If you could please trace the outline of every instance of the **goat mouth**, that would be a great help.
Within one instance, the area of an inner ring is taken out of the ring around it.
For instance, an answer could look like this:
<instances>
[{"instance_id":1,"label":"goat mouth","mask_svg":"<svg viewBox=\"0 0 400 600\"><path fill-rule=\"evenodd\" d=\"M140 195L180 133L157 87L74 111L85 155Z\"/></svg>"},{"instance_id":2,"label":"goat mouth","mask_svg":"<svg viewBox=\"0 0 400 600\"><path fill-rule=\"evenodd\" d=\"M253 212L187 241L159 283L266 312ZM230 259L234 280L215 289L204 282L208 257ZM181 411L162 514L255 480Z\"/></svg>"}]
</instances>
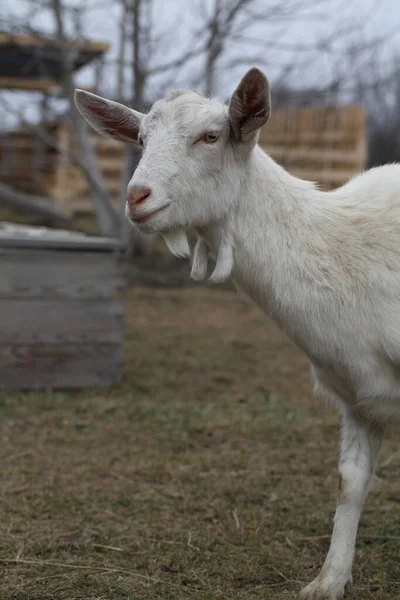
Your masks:
<instances>
[{"instance_id":1,"label":"goat mouth","mask_svg":"<svg viewBox=\"0 0 400 600\"><path fill-rule=\"evenodd\" d=\"M168 208L169 204L166 204L160 208L150 213L137 218L131 217L131 219L135 224L139 224L144 223L149 220L154 216L167 208Z\"/></svg>"}]
</instances>

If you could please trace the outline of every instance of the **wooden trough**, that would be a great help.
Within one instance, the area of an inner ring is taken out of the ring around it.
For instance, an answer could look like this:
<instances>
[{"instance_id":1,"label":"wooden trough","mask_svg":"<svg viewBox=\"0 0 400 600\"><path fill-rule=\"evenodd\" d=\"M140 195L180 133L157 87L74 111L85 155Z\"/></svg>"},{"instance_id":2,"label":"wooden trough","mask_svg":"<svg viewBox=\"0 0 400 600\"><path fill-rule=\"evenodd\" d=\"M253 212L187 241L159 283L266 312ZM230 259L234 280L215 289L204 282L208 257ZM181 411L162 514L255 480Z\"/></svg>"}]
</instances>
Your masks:
<instances>
[{"instance_id":1,"label":"wooden trough","mask_svg":"<svg viewBox=\"0 0 400 600\"><path fill-rule=\"evenodd\" d=\"M124 329L124 306L122 298L127 282L126 264L119 242L111 239L91 237L68 232L3 225L0 229L0 375L0 388L68 388L90 386L107 386L117 383L121 376Z\"/></svg>"}]
</instances>

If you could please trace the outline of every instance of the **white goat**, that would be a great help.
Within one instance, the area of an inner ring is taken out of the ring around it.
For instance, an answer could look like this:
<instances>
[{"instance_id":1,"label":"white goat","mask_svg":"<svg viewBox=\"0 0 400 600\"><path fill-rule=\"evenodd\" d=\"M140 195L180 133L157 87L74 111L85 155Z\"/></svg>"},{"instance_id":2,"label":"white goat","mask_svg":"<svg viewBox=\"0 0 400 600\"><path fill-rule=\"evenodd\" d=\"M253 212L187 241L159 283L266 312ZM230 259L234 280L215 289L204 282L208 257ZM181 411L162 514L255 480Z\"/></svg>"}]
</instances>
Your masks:
<instances>
[{"instance_id":1,"label":"white goat","mask_svg":"<svg viewBox=\"0 0 400 600\"><path fill-rule=\"evenodd\" d=\"M143 155L128 187L127 215L142 232L161 232L175 254L187 254L189 250L185 230L195 228L199 238L194 253L192 276L199 280L206 276L208 251L217 257L212 279L219 282L231 275L235 283L263 309L310 358L315 389L337 404L342 414L340 473L340 488L330 548L321 572L301 593L301 598L309 600L337 600L343 598L345 587L351 580L351 570L359 518L371 481L386 424L400 418L400 164L376 168L358 176L336 191L322 193L311 183L300 180L290 175L261 150L257 143L259 130L270 118L270 99L268 79L254 67L243 78L227 106L215 99L205 99L195 92L179 91L155 103L147 116L83 91L76 91L76 102L80 111L94 128L117 139L142 145Z\"/></svg>"}]
</instances>

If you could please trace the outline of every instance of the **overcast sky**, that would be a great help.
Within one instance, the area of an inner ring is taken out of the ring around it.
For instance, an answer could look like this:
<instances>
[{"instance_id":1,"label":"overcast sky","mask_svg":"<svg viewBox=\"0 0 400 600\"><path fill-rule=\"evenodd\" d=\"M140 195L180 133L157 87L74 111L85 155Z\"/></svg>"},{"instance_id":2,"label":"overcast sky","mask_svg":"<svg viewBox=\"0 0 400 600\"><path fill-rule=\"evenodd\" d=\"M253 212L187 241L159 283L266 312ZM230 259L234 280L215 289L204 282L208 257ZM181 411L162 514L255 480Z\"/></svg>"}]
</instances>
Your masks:
<instances>
[{"instance_id":1,"label":"overcast sky","mask_svg":"<svg viewBox=\"0 0 400 600\"><path fill-rule=\"evenodd\" d=\"M287 61L290 54L268 48L268 42L286 42L295 45L300 43L312 45L314 41L329 37L335 32L338 37L331 53L312 51L308 54L309 68L305 67L300 74L299 86L321 84L321 78L329 78L335 65L340 59L340 52L344 44L349 45L350 41L356 46L380 35L384 41L379 51L384 56L388 56L395 51L400 55L400 0L331 0L327 2L310 2L311 9L306 12L315 17L310 19L304 17L298 21L296 19L276 25L268 22L260 22L247 29L246 35L267 44L265 51L259 46L254 48L249 41L248 47L240 46L240 56L249 56L249 66L253 63L252 56L263 54L263 67L267 70L272 80L280 73L281 64ZM166 52L179 57L179 52L190 45L193 29L196 25L196 9L190 9L200 3L187 0L155 0L157 21L162 28L172 28ZM110 12L109 8L99 9L89 12L86 21L86 31L89 36L110 41L112 45L111 56L116 54L118 35L118 22L117 9ZM223 72L224 59L219 69L221 84L217 91L225 96L227 87L230 94L238 79L247 67L241 64L237 69L230 68L228 73ZM235 55L235 44L227 48L226 57ZM267 0L259 0L260 9L272 3ZM202 0L207 5L212 5L215 0ZM298 53L292 53L292 60L296 61ZM346 29L346 38L341 32ZM161 58L165 51L161 48ZM182 77L187 75L183 69ZM292 85L296 85L296 81L292 81Z\"/></svg>"},{"instance_id":2,"label":"overcast sky","mask_svg":"<svg viewBox=\"0 0 400 600\"><path fill-rule=\"evenodd\" d=\"M356 75L352 70L363 71L363 75L368 79L369 59L366 53L365 60L349 61L348 56L349 50L380 36L382 41L374 54L383 74L392 63L390 59L396 53L400 58L400 0L326 0L309 4L312 8L299 19L294 18L276 23L261 21L257 22L246 30L247 43L230 43L219 64L216 93L225 99L230 95L245 70L253 64L257 64L266 71L273 84L281 73L283 64L299 63L298 68L291 72L287 82L294 87L320 86L325 84L339 72L344 73L349 80ZM155 0L154 13L158 31L167 31L166 37L150 58L153 65L180 55L191 46L197 22L199 0ZM84 36L109 42L112 47L106 59L111 60L117 53L119 10L110 0L88 0L87 5L91 6L84 18ZM0 16L5 23L19 23L22 27L27 20L35 27L51 33L54 29L52 14L44 10L33 19L30 12L34 0L2 0L2 9ZM193 59L189 66L175 73L171 88L191 85L192 75L202 71L203 65L202 57ZM116 68L107 67L103 84L103 93L110 96L115 92ZM24 104L26 116L34 116L34 95L30 96L31 101L27 102L26 95L8 92L7 98L12 94L14 104ZM166 83L165 74L151 80L149 95L152 99L157 97L159 88ZM302 53L274 48L274 41L288 46L309 45L314 49ZM77 84L81 86L90 85L92 78L92 69L85 69L77 76ZM334 43L329 45L329 51L315 48L314 43L331 37L334 32ZM261 10L277 0L258 0L257 7ZM65 5L81 4L81 0L65 0ZM212 7L214 0L203 0L205 7ZM4 114L3 122L11 123L10 118ZM237 56L241 64L229 64L236 61Z\"/></svg>"}]
</instances>

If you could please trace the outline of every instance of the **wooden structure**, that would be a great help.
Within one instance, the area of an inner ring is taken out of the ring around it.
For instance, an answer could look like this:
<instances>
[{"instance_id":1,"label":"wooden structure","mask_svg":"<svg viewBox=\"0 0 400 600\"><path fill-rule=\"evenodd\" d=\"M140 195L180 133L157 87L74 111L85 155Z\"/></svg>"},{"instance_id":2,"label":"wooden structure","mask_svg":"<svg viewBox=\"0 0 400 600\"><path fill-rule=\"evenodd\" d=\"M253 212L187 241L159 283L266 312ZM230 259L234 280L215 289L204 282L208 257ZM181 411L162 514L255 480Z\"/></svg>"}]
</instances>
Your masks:
<instances>
[{"instance_id":1,"label":"wooden structure","mask_svg":"<svg viewBox=\"0 0 400 600\"><path fill-rule=\"evenodd\" d=\"M303 179L317 182L322 189L334 189L344 184L353 176L365 168L367 160L367 147L365 125L365 113L361 106L354 105L341 108L323 107L291 108L272 112L271 120L261 131L259 143L270 156L294 175Z\"/></svg>"},{"instance_id":2,"label":"wooden structure","mask_svg":"<svg viewBox=\"0 0 400 600\"><path fill-rule=\"evenodd\" d=\"M2 185L0 192L0 206L5 206L18 211L34 215L47 223L66 224L68 219L67 215L60 214L51 198L53 187L57 188L61 163L60 159L58 134L59 124L48 123L47 115L48 99L50 95L61 96L65 65L63 50L57 38L35 35L17 35L0 30L0 89L42 93L41 105L42 135L37 135L32 127L22 124L17 131L0 134L0 181ZM109 43L79 39L66 41L72 70L76 71L94 61L96 65L96 85L100 76L105 53L109 48Z\"/></svg>"},{"instance_id":3,"label":"wooden structure","mask_svg":"<svg viewBox=\"0 0 400 600\"><path fill-rule=\"evenodd\" d=\"M75 233L3 224L0 228L0 331L0 388L26 388L107 386L118 382L121 376L123 334L124 330L124 306L121 297L127 283L126 265L119 242L111 239L90 237Z\"/></svg>"},{"instance_id":4,"label":"wooden structure","mask_svg":"<svg viewBox=\"0 0 400 600\"><path fill-rule=\"evenodd\" d=\"M62 61L59 43L57 39L34 35L15 35L2 31L0 35L0 88L30 91L51 92L58 88L62 79ZM68 45L76 51L74 56L73 67L75 71L97 59L101 59L103 55L109 48L109 44L104 42L83 41L79 43L71 40Z\"/></svg>"},{"instance_id":5,"label":"wooden structure","mask_svg":"<svg viewBox=\"0 0 400 600\"><path fill-rule=\"evenodd\" d=\"M9 185L15 186L29 193L53 198L55 208L66 216L72 216L77 213L92 213L94 209L90 196L88 183L81 171L65 153L57 151L57 147L73 155L78 152L74 134L69 122L63 120L48 126L48 134L54 142L52 146L44 145L32 129L25 127L18 131L0 135L0 180ZM121 177L124 161L125 144L105 137L90 130L91 139L95 146L104 181L112 199L118 208L121 186ZM39 161L37 148L41 145L42 149Z\"/></svg>"},{"instance_id":6,"label":"wooden structure","mask_svg":"<svg viewBox=\"0 0 400 600\"><path fill-rule=\"evenodd\" d=\"M55 171L48 175L53 176L51 194L54 199L57 209L64 214L71 217L79 213L94 213L94 207L91 197L88 183L81 170L70 161L66 155L60 155ZM125 144L106 137L90 129L89 133L91 140L95 147L98 163L106 187L117 212L121 212L119 207L122 182L122 174L125 156ZM77 150L74 134L69 124L61 121L55 134L62 148L67 149L74 154Z\"/></svg>"},{"instance_id":7,"label":"wooden structure","mask_svg":"<svg viewBox=\"0 0 400 600\"><path fill-rule=\"evenodd\" d=\"M24 124L18 131L6 132L0 135L0 181L30 193L40 196L53 198L53 190L60 192L60 186L64 176L63 169L66 161L59 149L67 149L66 144L64 129L69 130L69 125L65 121L61 127L60 123L46 125L46 133L52 141L52 145L46 144L33 129Z\"/></svg>"}]
</instances>

